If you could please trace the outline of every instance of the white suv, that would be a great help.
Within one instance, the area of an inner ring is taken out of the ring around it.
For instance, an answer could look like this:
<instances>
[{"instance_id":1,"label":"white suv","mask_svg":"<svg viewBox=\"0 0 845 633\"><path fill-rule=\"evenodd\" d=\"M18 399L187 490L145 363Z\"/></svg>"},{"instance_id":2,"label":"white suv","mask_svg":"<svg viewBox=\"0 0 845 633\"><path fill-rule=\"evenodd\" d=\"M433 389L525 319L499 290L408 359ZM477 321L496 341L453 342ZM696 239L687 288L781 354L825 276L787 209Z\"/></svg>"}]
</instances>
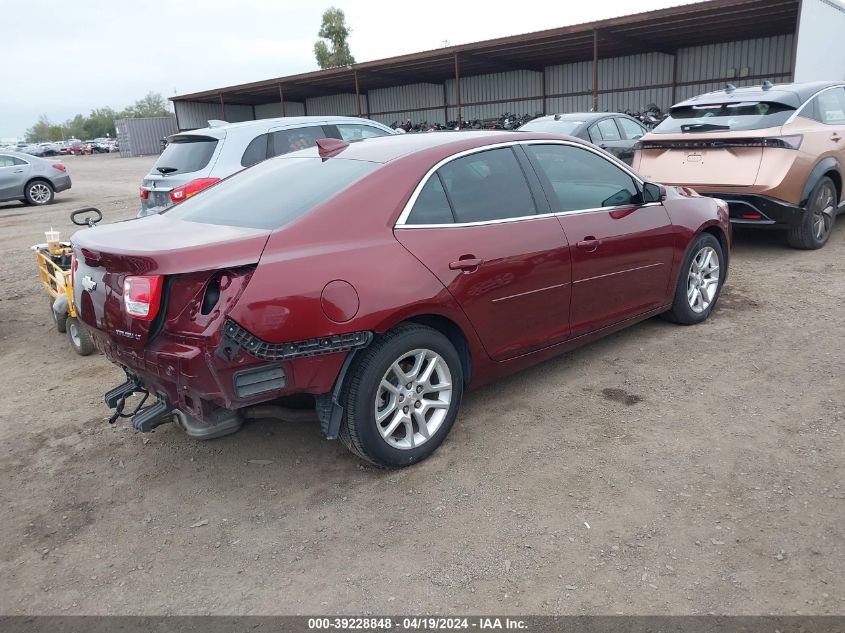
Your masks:
<instances>
[{"instance_id":1,"label":"white suv","mask_svg":"<svg viewBox=\"0 0 845 633\"><path fill-rule=\"evenodd\" d=\"M314 146L319 138L336 138L350 141L395 134L391 128L367 119L336 116L304 116L267 119L232 124L209 121L210 127L179 133L168 137L166 147L150 172L144 179L140 190L141 208L138 217L158 213L234 173L271 157Z\"/></svg>"}]
</instances>

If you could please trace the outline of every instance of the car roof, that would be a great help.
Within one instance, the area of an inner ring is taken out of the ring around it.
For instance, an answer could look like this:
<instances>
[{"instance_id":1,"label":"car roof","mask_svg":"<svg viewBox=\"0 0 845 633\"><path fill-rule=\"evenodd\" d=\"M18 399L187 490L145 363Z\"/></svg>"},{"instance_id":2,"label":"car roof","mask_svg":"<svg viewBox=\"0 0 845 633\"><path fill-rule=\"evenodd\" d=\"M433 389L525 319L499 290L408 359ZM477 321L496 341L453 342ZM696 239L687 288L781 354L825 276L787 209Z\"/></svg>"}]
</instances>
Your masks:
<instances>
[{"instance_id":1,"label":"car roof","mask_svg":"<svg viewBox=\"0 0 845 633\"><path fill-rule=\"evenodd\" d=\"M0 150L3 155L8 155L16 157L27 161L31 160L40 161L45 159L39 157L23 152L8 150L10 151Z\"/></svg>"},{"instance_id":2,"label":"car roof","mask_svg":"<svg viewBox=\"0 0 845 633\"><path fill-rule=\"evenodd\" d=\"M268 118L217 125L210 127L194 129L184 133L201 133L203 134L215 131L223 131L235 129L241 129L253 127L264 127L268 125L282 125L291 126L311 124L318 122L360 122L375 123L378 125L383 125L370 120L356 117L331 115L333 116L295 116Z\"/></svg>"},{"instance_id":3,"label":"car roof","mask_svg":"<svg viewBox=\"0 0 845 633\"><path fill-rule=\"evenodd\" d=\"M522 142L532 140L566 140L584 145L584 141L569 136L519 131L441 131L437 132L402 134L372 138L353 142L334 155L338 158L383 163L387 163L411 155L431 150L432 154L439 155L434 159L439 160L458 152L493 144L509 142ZM269 160L283 160L289 158L320 157L318 148L314 147L283 155Z\"/></svg>"},{"instance_id":4,"label":"car roof","mask_svg":"<svg viewBox=\"0 0 845 633\"><path fill-rule=\"evenodd\" d=\"M674 105L674 108L705 104L735 103L741 101L762 101L780 103L797 108L821 90L832 87L845 85L841 82L835 81L819 81L812 82L785 84L775 84L765 91L762 85L739 87L729 92L725 89L702 94L691 98Z\"/></svg>"},{"instance_id":5,"label":"car roof","mask_svg":"<svg viewBox=\"0 0 845 633\"><path fill-rule=\"evenodd\" d=\"M628 116L623 113L613 112L573 112L569 113L558 113L535 118L527 122L542 121L552 121L556 120L590 122L609 116Z\"/></svg>"}]
</instances>

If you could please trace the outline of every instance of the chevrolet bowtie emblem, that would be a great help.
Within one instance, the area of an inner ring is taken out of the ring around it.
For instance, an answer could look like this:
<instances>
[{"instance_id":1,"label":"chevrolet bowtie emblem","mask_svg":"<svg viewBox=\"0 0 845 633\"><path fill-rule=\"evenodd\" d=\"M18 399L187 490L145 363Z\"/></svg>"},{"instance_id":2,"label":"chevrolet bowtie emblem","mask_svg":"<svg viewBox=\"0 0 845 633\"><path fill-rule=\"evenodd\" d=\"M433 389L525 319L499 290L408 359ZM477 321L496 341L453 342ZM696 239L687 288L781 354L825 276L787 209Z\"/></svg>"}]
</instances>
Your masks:
<instances>
[{"instance_id":1,"label":"chevrolet bowtie emblem","mask_svg":"<svg viewBox=\"0 0 845 633\"><path fill-rule=\"evenodd\" d=\"M85 290L89 292L93 292L96 288L98 284L89 276L87 275L82 278L82 286Z\"/></svg>"}]
</instances>

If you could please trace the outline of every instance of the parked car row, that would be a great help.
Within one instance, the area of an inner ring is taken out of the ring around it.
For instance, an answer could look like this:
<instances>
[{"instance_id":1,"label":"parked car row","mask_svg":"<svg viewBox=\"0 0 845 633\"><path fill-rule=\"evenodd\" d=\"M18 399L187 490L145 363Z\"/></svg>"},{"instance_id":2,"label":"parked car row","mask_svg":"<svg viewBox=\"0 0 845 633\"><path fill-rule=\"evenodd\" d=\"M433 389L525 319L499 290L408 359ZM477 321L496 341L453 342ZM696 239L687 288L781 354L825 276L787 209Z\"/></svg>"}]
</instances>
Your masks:
<instances>
[{"instance_id":1,"label":"parked car row","mask_svg":"<svg viewBox=\"0 0 845 633\"><path fill-rule=\"evenodd\" d=\"M623 114L544 116L536 130L395 135L372 122L346 118L302 118L219 126L174 136L141 189L150 217L83 230L73 236L74 303L104 354L126 372L126 382L105 394L106 404L144 433L171 419L194 438L212 439L238 430L257 405L285 407L294 399L311 398L325 437L341 439L354 453L381 467L405 467L429 456L442 442L456 420L463 392L656 315L687 326L705 321L715 308L729 268L733 223L789 226L791 244L807 249L822 245L842 204L841 156L835 138L845 130L845 84L730 87L677 105L654 132L642 135ZM634 145L634 169L594 141L611 141L612 129ZM151 397L154 403L124 415L127 398L136 392ZM742 217L751 208L771 221ZM793 203L777 197L800 192ZM786 204L792 215L775 215Z\"/></svg>"},{"instance_id":2,"label":"parked car row","mask_svg":"<svg viewBox=\"0 0 845 633\"><path fill-rule=\"evenodd\" d=\"M100 138L92 140L82 141L76 139L70 139L62 141L29 144L25 143L19 143L12 146L0 147L0 151L15 151L38 157L52 157L62 155L77 155L114 152L119 151L118 140L111 138Z\"/></svg>"}]
</instances>

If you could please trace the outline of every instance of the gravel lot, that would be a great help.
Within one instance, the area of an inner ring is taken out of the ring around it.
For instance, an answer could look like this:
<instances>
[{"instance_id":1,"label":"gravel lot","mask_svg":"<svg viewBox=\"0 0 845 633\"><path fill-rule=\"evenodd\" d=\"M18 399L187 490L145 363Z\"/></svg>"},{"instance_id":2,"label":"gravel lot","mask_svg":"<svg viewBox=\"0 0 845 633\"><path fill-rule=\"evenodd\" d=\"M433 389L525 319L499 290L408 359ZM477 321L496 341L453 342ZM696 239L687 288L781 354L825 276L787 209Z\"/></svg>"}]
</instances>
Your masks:
<instances>
[{"instance_id":1,"label":"gravel lot","mask_svg":"<svg viewBox=\"0 0 845 633\"><path fill-rule=\"evenodd\" d=\"M101 356L77 357L52 325L29 247L51 226L70 236L69 210L90 204L102 209L108 222L132 217L138 207L138 184L154 160L102 156L66 158L75 185L49 208L36 210L17 203L0 203L0 310L0 504L0 614L247 614L342 613L683 614L845 614L845 386L845 221L841 221L826 248L817 252L789 251L778 234L737 234L730 277L717 310L706 324L684 328L654 319L467 396L459 420L443 447L429 461L400 472L381 472L361 463L337 443L323 440L317 424L261 420L224 439L197 444L169 424L146 436L107 422L102 393L122 381L122 373Z\"/></svg>"}]
</instances>

